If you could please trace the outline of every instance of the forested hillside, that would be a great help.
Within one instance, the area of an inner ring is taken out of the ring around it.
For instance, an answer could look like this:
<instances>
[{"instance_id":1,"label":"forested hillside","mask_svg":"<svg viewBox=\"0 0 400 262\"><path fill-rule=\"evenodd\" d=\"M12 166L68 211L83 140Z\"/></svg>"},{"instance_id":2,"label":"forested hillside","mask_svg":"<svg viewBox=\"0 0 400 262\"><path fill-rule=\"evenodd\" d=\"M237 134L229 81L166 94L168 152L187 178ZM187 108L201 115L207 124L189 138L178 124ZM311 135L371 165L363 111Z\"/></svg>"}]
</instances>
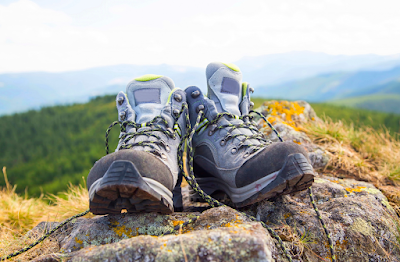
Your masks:
<instances>
[{"instance_id":1,"label":"forested hillside","mask_svg":"<svg viewBox=\"0 0 400 262\"><path fill-rule=\"evenodd\" d=\"M109 124L116 119L114 96L106 96L93 100L86 104L77 104L69 106L60 106L44 108L39 111L29 111L24 113L0 117L0 165L7 167L10 183L18 185L17 192L23 192L27 186L29 195L38 196L42 191L56 193L65 189L70 181L75 184L82 183L82 176L86 176L95 161L105 154L104 143L104 137L105 131ZM119 131L117 126L112 134L111 144L115 145ZM4 181L0 181L1 185L4 185Z\"/></svg>"},{"instance_id":2,"label":"forested hillside","mask_svg":"<svg viewBox=\"0 0 400 262\"><path fill-rule=\"evenodd\" d=\"M85 104L77 104L66 106L47 107L40 110L0 117L0 167L6 166L9 179L11 184L17 185L17 192L23 192L26 188L30 196L38 196L42 192L56 193L66 189L69 182L75 184L84 183L82 177L86 177L94 162L105 154L104 143L105 131L111 122L117 120L117 112L115 108L114 95L96 98ZM400 132L400 115L381 113L362 110L354 110L343 107L321 104L312 104L319 116L325 115L337 120L341 119L348 123L354 122L357 127L366 124L378 129L385 125L393 132ZM115 148L119 131L117 125L111 133L110 150ZM256 106L260 106L264 99L255 98ZM0 186L4 186L4 180L0 178Z\"/></svg>"}]
</instances>

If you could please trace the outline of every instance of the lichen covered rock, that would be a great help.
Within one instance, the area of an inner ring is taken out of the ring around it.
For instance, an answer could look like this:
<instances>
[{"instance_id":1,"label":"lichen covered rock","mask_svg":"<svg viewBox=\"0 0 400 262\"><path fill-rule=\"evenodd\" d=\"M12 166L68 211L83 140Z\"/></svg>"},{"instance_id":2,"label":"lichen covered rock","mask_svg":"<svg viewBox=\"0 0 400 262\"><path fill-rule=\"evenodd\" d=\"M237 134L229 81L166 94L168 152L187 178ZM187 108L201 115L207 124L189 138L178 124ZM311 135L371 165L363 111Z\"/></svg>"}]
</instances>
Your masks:
<instances>
[{"instance_id":1,"label":"lichen covered rock","mask_svg":"<svg viewBox=\"0 0 400 262\"><path fill-rule=\"evenodd\" d=\"M63 234L58 236L58 240L60 241L61 251L68 252L75 251L88 246L98 246L118 242L122 240L142 235L152 235L157 236L167 232L174 228L174 226L185 222L199 214L200 213L176 213L172 215L163 215L155 213L139 214L125 214L116 215L98 216L91 219L87 219L81 218L74 221L69 225L69 230L68 234Z\"/></svg>"},{"instance_id":2,"label":"lichen covered rock","mask_svg":"<svg viewBox=\"0 0 400 262\"><path fill-rule=\"evenodd\" d=\"M172 217L150 214L140 214L132 216L118 215L97 217L93 219L82 219L76 222L70 235L66 236L67 241L61 241L61 249L59 254L39 258L35 261L142 261L263 261L267 262L273 261L271 248L275 248L273 241L266 230L257 222L253 222L235 210L228 207L211 208L202 213L195 223L174 235L160 236L160 237L144 235L140 236L135 236L130 233L133 232L125 227L131 223L135 224L142 223L141 226L148 227L148 223L154 223L171 225L169 221L179 221L175 219L187 219L188 214L181 213ZM113 238L108 240L111 244L104 244L104 241L89 239L94 230L97 237L112 235L111 231L127 236L124 240ZM146 233L161 233L161 231L151 232ZM112 227L118 223L119 227ZM86 240L86 247L82 244Z\"/></svg>"},{"instance_id":3,"label":"lichen covered rock","mask_svg":"<svg viewBox=\"0 0 400 262\"><path fill-rule=\"evenodd\" d=\"M400 261L399 234L399 227L397 215L388 202L385 196L371 184L350 179L339 179L331 177L318 177L312 187L314 198L322 218L330 233L334 246L338 261ZM275 229L283 240L292 242L292 251L294 256L305 261L321 261L321 257L328 261L331 257L328 240L321 224L310 202L308 191L303 191L290 196L285 196L278 198L273 201L269 200L263 202L258 205L257 217Z\"/></svg>"},{"instance_id":4,"label":"lichen covered rock","mask_svg":"<svg viewBox=\"0 0 400 262\"><path fill-rule=\"evenodd\" d=\"M285 101L266 101L260 108L256 110L266 116L267 120L273 125L280 135L285 141L292 141L305 147L305 148L309 153L309 157L314 168L318 170L324 168L328 163L330 158L328 153L320 147L314 144L306 134L304 131L302 126L307 123L312 122L321 121L316 115L316 113L308 103L304 101L297 101L293 102ZM276 142L280 142L279 138L264 121L258 118L259 127L260 127L271 141Z\"/></svg>"}]
</instances>

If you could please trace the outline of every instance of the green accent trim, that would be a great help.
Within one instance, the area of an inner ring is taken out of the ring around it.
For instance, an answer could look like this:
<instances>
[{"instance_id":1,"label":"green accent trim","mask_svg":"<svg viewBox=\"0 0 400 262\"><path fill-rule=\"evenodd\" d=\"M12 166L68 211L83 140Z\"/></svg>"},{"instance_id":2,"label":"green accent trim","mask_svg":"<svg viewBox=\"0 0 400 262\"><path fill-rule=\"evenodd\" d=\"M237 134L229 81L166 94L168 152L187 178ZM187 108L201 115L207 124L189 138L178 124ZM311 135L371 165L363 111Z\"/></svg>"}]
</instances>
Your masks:
<instances>
[{"instance_id":1,"label":"green accent trim","mask_svg":"<svg viewBox=\"0 0 400 262\"><path fill-rule=\"evenodd\" d=\"M127 104L130 105L129 99L126 93L124 92L125 97L127 101Z\"/></svg>"},{"instance_id":2,"label":"green accent trim","mask_svg":"<svg viewBox=\"0 0 400 262\"><path fill-rule=\"evenodd\" d=\"M147 74L142 76L141 76L134 79L134 80L142 82L150 81L162 77L162 75Z\"/></svg>"},{"instance_id":3,"label":"green accent trim","mask_svg":"<svg viewBox=\"0 0 400 262\"><path fill-rule=\"evenodd\" d=\"M232 63L223 63L223 64L232 70L237 72L241 72L240 71L239 67Z\"/></svg>"},{"instance_id":4,"label":"green accent trim","mask_svg":"<svg viewBox=\"0 0 400 262\"><path fill-rule=\"evenodd\" d=\"M172 90L171 91L169 94L166 105L168 105L171 100L172 93L180 88L175 88Z\"/></svg>"},{"instance_id":5,"label":"green accent trim","mask_svg":"<svg viewBox=\"0 0 400 262\"><path fill-rule=\"evenodd\" d=\"M242 97L245 97L247 93L248 86L249 86L247 82L243 82L242 85Z\"/></svg>"},{"instance_id":6,"label":"green accent trim","mask_svg":"<svg viewBox=\"0 0 400 262\"><path fill-rule=\"evenodd\" d=\"M180 137L182 137L181 130L181 129L178 123L176 121L174 125L174 130L177 132Z\"/></svg>"},{"instance_id":7,"label":"green accent trim","mask_svg":"<svg viewBox=\"0 0 400 262\"><path fill-rule=\"evenodd\" d=\"M196 131L196 132L200 132L200 131L204 126L208 124L208 122L209 122L207 118L206 118L201 122L200 122L199 126Z\"/></svg>"}]
</instances>

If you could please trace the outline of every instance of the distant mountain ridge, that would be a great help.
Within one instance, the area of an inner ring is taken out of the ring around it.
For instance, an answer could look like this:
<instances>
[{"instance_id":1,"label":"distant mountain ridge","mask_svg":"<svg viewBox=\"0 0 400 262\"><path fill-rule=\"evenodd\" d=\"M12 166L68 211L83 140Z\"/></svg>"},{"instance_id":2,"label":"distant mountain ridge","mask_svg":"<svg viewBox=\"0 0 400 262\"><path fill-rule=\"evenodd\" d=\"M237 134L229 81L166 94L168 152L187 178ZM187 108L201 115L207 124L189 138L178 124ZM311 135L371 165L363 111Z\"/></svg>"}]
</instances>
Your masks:
<instances>
[{"instance_id":1,"label":"distant mountain ridge","mask_svg":"<svg viewBox=\"0 0 400 262\"><path fill-rule=\"evenodd\" d=\"M303 99L314 102L380 93L382 92L380 86L386 85L385 90L389 94L398 90L396 82L400 77L400 55L389 56L367 55L348 56L340 55L336 56L312 52L291 52L287 53L244 58L235 62L241 69L243 74L243 81L249 82L256 90L255 96L277 97L287 99ZM21 112L46 106L88 101L91 97L117 93L118 91L125 90L126 84L134 77L150 73L164 75L172 78L177 87L184 88L190 85L198 85L204 92L206 88L205 68L164 65L120 65L100 67L77 71L55 73L39 72L0 74L0 115Z\"/></svg>"},{"instance_id":2,"label":"distant mountain ridge","mask_svg":"<svg viewBox=\"0 0 400 262\"><path fill-rule=\"evenodd\" d=\"M325 74L272 86L259 87L257 90L257 95L266 96L272 98L281 98L293 100L303 99L312 102L327 102L345 106L396 113L400 114L400 66L383 71L364 71L344 72Z\"/></svg>"}]
</instances>

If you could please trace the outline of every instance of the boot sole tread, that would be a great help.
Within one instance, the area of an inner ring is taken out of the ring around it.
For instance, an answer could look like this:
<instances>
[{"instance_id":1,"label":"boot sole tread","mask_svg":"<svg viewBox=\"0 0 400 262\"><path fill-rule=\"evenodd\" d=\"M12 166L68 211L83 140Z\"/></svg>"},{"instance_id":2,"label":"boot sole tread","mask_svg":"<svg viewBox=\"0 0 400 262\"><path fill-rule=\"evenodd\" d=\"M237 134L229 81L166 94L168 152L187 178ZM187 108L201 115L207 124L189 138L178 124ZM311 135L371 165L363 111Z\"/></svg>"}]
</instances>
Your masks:
<instances>
[{"instance_id":1,"label":"boot sole tread","mask_svg":"<svg viewBox=\"0 0 400 262\"><path fill-rule=\"evenodd\" d=\"M117 160L112 163L106 173L94 187L89 189L90 195L89 208L92 213L97 215L114 214L119 214L124 208L128 213L147 212L156 212L165 214L169 214L173 212L173 207L172 200L168 195L161 194L152 188L143 178L136 169L131 161L127 161Z\"/></svg>"}]
</instances>

